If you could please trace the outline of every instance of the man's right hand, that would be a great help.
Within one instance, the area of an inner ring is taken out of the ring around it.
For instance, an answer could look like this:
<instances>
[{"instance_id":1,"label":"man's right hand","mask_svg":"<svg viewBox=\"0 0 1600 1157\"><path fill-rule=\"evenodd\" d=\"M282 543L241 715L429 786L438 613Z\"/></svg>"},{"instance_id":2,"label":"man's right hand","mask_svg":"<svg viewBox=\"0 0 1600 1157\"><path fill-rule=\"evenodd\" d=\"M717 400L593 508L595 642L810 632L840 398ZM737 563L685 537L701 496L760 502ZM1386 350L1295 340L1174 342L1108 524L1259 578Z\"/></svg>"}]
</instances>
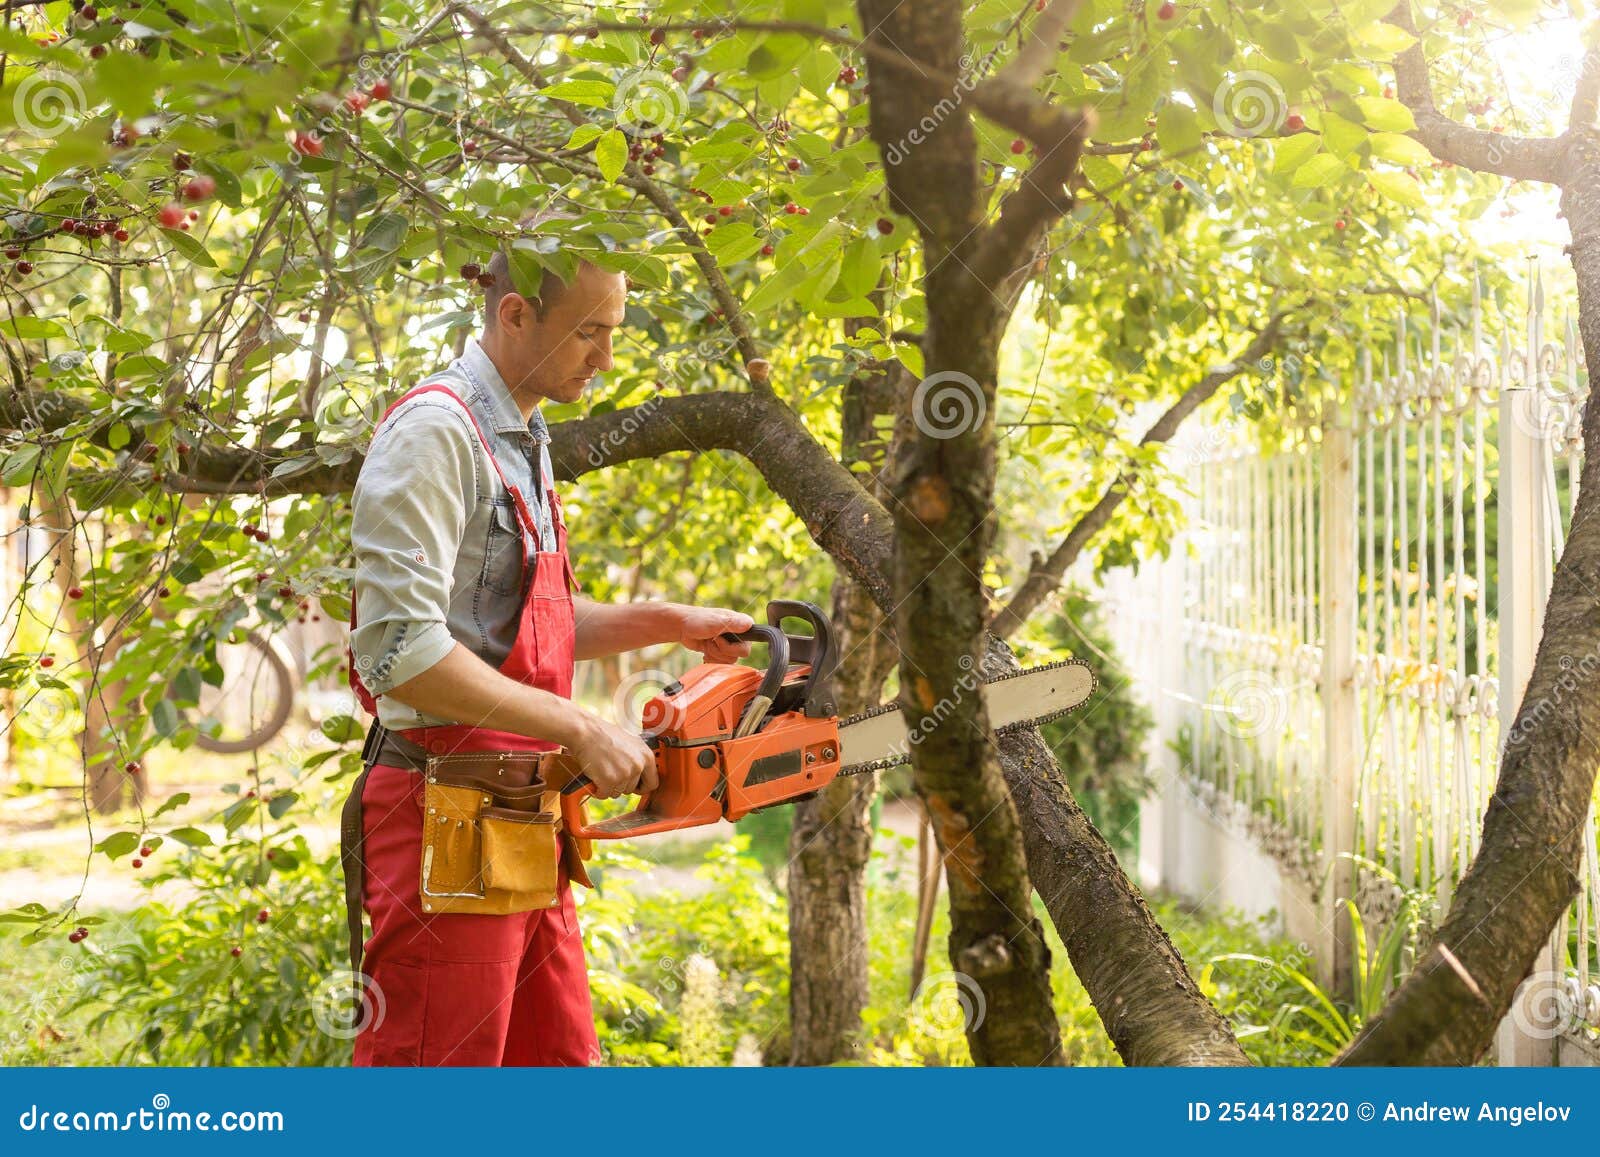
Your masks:
<instances>
[{"instance_id":1,"label":"man's right hand","mask_svg":"<svg viewBox=\"0 0 1600 1157\"><path fill-rule=\"evenodd\" d=\"M587 717L579 735L567 747L593 785L595 797L606 799L632 794L641 794L655 790L658 785L655 754L639 735L592 715Z\"/></svg>"}]
</instances>

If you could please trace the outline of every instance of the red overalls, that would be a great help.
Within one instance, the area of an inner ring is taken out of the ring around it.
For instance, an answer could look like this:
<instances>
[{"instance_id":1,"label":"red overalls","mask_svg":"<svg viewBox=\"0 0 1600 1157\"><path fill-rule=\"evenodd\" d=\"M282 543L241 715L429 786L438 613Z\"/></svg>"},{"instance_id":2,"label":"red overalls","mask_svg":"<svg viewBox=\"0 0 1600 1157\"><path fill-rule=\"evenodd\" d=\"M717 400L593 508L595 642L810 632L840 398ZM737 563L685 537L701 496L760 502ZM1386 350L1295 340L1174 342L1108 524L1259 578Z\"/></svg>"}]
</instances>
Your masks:
<instances>
[{"instance_id":1,"label":"red overalls","mask_svg":"<svg viewBox=\"0 0 1600 1157\"><path fill-rule=\"evenodd\" d=\"M464 1066L588 1065L599 1056L584 953L565 864L559 874L561 900L557 907L510 915L428 914L418 907L424 777L409 769L374 764L362 795L364 848L363 901L374 930L365 947L373 1013L355 1041L355 1065ZM508 482L466 404L446 386L431 383L411 391L389 408L428 391L445 394L465 409L503 486L510 492L522 530L538 547L514 643L499 672L513 679L570 699L574 666L573 575L561 505L551 480L544 479L556 537L555 551L545 550L522 493ZM546 751L560 746L554 742L464 725L413 728L398 733L437 754L459 751ZM350 664L350 682L364 705L376 715L376 704Z\"/></svg>"}]
</instances>

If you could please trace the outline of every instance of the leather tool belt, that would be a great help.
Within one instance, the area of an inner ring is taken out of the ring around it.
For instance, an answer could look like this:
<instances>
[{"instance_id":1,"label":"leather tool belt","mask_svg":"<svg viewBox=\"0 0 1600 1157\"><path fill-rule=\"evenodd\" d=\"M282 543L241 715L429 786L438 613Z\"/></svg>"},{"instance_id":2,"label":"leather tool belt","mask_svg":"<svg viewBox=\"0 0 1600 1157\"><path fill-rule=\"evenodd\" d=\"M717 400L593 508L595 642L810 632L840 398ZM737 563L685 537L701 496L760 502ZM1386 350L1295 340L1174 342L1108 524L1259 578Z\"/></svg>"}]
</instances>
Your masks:
<instances>
[{"instance_id":1,"label":"leather tool belt","mask_svg":"<svg viewBox=\"0 0 1600 1157\"><path fill-rule=\"evenodd\" d=\"M578 770L567 752L469 752L437 756L374 722L363 750L363 771L354 784L341 816L341 858L344 871L352 973L359 977L363 946L361 893L364 868L361 798L367 776L375 764L407 768L424 776L423 822L419 869L419 901L424 913L467 913L501 915L553 907L560 903L560 868L564 863L569 880L592 887L584 862L591 841L573 839L563 831L559 790Z\"/></svg>"}]
</instances>

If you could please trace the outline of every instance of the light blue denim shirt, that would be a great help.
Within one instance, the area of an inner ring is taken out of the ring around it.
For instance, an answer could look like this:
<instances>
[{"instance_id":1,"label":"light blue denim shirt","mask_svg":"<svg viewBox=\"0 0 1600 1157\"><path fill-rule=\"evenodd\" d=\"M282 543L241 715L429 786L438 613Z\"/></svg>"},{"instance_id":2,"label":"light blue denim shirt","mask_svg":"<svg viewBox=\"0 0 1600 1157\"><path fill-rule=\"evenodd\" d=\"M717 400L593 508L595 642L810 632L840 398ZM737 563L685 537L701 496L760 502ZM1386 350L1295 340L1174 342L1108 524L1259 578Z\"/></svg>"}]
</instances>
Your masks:
<instances>
[{"instance_id":1,"label":"light blue denim shirt","mask_svg":"<svg viewBox=\"0 0 1600 1157\"><path fill-rule=\"evenodd\" d=\"M380 696L439 662L459 641L496 669L510 652L519 625L526 560L535 548L521 532L511 500L463 408L444 395L430 393L405 401L378 426L354 488L352 524L357 624L351 640L356 669L369 690ZM461 357L423 382L447 385L468 405L507 481L521 489L538 524L545 549L554 549L554 535L543 480L551 477L548 428L538 410L525 422L499 373L476 339L471 339ZM393 730L449 722L424 715L386 696L379 700L381 724Z\"/></svg>"}]
</instances>

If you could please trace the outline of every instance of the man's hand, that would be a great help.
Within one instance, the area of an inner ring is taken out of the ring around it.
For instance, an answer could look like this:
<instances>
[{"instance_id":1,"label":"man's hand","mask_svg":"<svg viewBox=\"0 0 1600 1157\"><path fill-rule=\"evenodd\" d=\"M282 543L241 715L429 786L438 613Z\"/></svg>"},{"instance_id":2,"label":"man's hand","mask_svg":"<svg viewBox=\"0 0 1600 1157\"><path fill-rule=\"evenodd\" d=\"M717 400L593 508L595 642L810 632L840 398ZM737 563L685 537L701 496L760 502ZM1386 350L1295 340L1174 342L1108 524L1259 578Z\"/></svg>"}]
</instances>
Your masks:
<instances>
[{"instance_id":1,"label":"man's hand","mask_svg":"<svg viewBox=\"0 0 1600 1157\"><path fill-rule=\"evenodd\" d=\"M568 745L568 749L594 786L594 793L598 798L608 799L631 794L641 794L655 790L658 782L654 752L638 734L612 724L597 716L587 715L581 736Z\"/></svg>"},{"instance_id":2,"label":"man's hand","mask_svg":"<svg viewBox=\"0 0 1600 1157\"><path fill-rule=\"evenodd\" d=\"M744 613L726 609L685 607L680 622L680 644L686 648L702 653L706 661L716 663L730 663L750 653L750 644L746 642L731 642L720 637L723 632L739 633L749 630L754 624L752 617Z\"/></svg>"}]
</instances>

